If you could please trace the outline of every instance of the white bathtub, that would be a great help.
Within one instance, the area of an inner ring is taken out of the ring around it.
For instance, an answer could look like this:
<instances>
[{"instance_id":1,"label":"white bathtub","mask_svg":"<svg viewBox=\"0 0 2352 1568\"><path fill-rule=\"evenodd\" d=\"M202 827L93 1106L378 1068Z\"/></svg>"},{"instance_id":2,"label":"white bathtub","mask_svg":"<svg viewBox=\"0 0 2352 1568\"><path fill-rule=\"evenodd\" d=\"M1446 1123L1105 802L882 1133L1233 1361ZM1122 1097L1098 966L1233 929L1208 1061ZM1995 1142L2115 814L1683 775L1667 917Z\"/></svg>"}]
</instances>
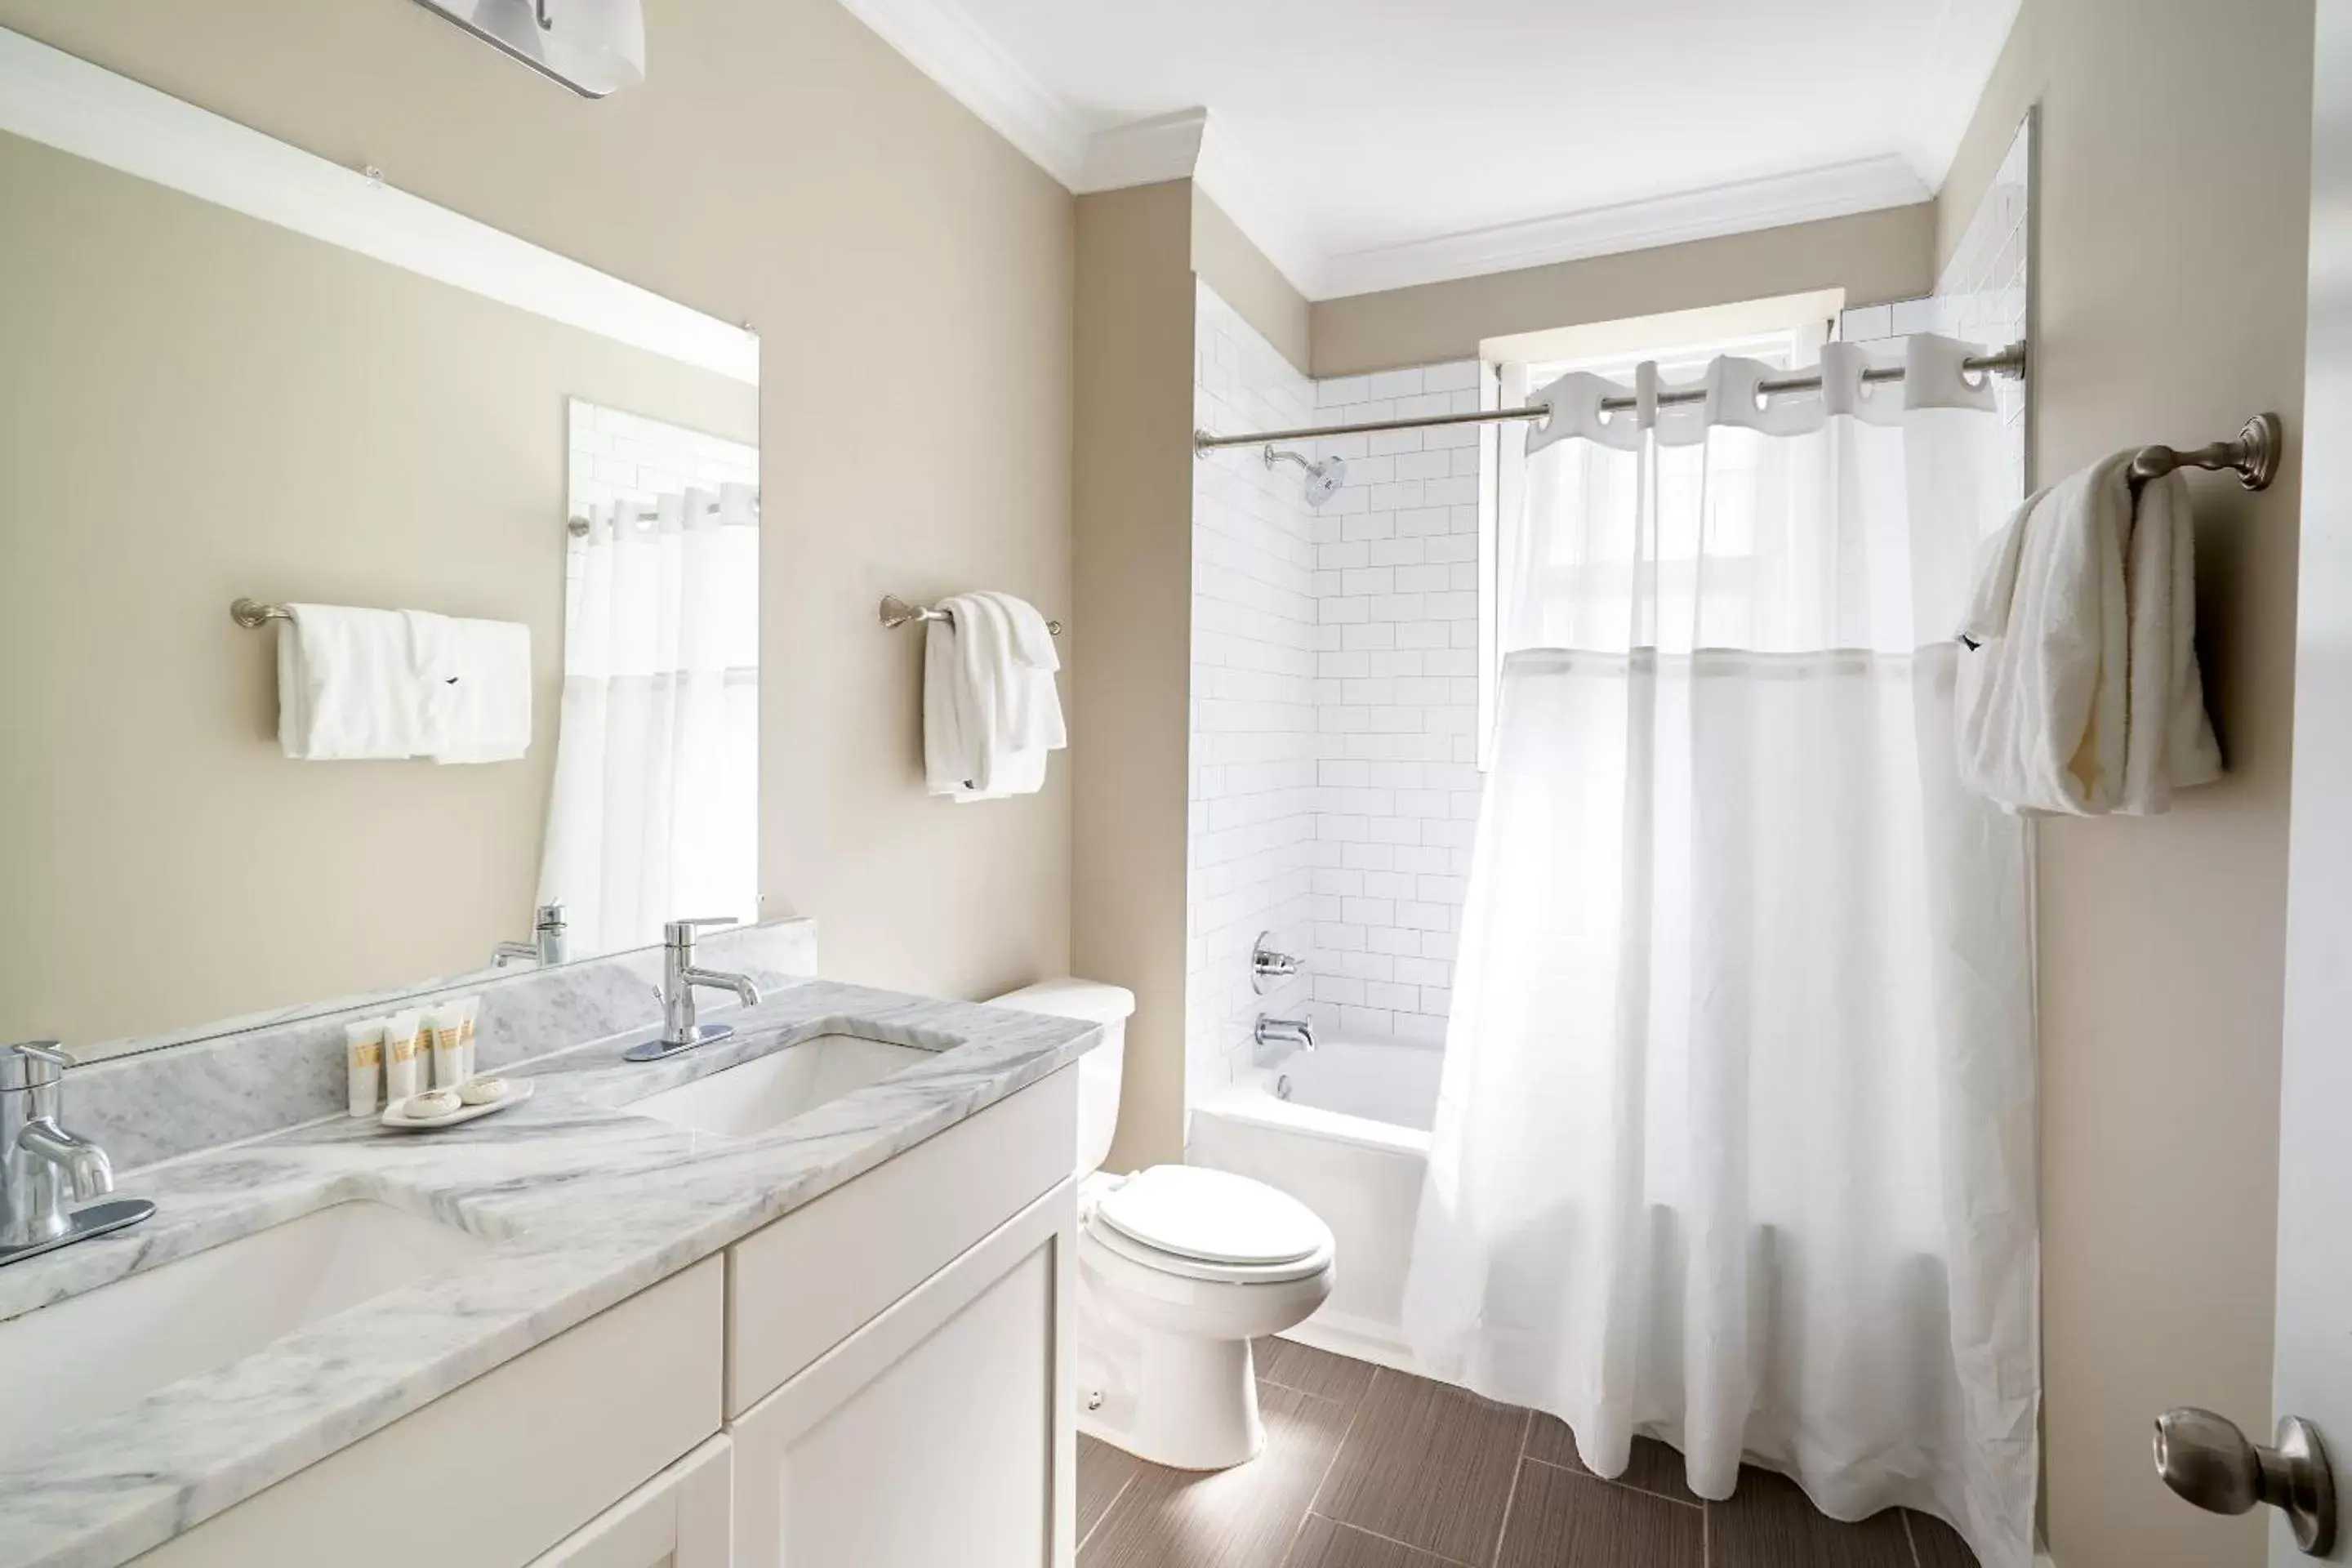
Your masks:
<instances>
[{"instance_id":1,"label":"white bathtub","mask_svg":"<svg viewBox=\"0 0 2352 1568\"><path fill-rule=\"evenodd\" d=\"M1429 1047L1334 1041L1263 1070L1193 1108L1187 1161L1263 1181L1305 1202L1331 1226L1337 1246L1336 1289L1324 1307L1286 1338L1406 1370L1417 1370L1399 1329L1405 1269L1433 1117L1443 1056Z\"/></svg>"}]
</instances>

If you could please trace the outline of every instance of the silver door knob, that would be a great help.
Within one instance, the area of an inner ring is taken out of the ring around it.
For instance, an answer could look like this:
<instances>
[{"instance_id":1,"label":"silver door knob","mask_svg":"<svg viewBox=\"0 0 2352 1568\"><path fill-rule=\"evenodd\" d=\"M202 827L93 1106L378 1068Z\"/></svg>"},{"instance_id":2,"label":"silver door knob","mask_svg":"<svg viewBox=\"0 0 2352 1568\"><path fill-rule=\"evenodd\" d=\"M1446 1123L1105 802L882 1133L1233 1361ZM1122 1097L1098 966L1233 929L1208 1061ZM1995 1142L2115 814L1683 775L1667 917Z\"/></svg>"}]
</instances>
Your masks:
<instances>
[{"instance_id":1,"label":"silver door knob","mask_svg":"<svg viewBox=\"0 0 2352 1568\"><path fill-rule=\"evenodd\" d=\"M2166 1412L2155 1422L2154 1459L2158 1474L2177 1494L2201 1509L2230 1515L2242 1514L2260 1503L2278 1507L2287 1514L2300 1550L2319 1557L2331 1551L2336 1532L2336 1489L2326 1450L2314 1426L2297 1416L2281 1416L2272 1448L2252 1444L2235 1424L2212 1411L2181 1406Z\"/></svg>"}]
</instances>

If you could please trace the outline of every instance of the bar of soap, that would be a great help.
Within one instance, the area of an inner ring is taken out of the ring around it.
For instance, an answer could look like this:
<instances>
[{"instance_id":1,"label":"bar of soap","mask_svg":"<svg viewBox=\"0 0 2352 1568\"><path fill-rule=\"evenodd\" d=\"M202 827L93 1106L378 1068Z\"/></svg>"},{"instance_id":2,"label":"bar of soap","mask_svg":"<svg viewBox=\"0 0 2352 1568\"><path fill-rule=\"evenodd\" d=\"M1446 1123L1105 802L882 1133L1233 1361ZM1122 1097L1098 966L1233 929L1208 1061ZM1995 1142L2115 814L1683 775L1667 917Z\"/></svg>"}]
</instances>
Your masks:
<instances>
[{"instance_id":1,"label":"bar of soap","mask_svg":"<svg viewBox=\"0 0 2352 1568\"><path fill-rule=\"evenodd\" d=\"M463 1102L457 1092L446 1089L434 1089L420 1093L409 1099L404 1106L404 1115L412 1120L424 1120L446 1115L459 1110Z\"/></svg>"},{"instance_id":2,"label":"bar of soap","mask_svg":"<svg viewBox=\"0 0 2352 1568\"><path fill-rule=\"evenodd\" d=\"M465 1105L471 1107L495 1103L506 1097L509 1092L509 1086L505 1079L494 1078L478 1078L462 1084L457 1091Z\"/></svg>"}]
</instances>

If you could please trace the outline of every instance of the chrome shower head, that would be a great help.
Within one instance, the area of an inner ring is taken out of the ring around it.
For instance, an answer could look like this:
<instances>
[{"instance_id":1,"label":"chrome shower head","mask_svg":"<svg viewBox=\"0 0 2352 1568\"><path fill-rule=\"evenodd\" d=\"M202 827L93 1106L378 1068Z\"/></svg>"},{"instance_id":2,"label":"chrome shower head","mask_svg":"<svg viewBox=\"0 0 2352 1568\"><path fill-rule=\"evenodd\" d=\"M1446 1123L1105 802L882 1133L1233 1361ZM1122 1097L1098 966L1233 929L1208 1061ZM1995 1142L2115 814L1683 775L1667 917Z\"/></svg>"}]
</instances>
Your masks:
<instances>
[{"instance_id":1,"label":"chrome shower head","mask_svg":"<svg viewBox=\"0 0 2352 1568\"><path fill-rule=\"evenodd\" d=\"M1264 448L1264 461L1269 469L1285 461L1296 464L1306 473L1305 498L1310 507L1318 508L1331 498L1346 482L1346 463L1335 455L1315 462L1297 453L1268 446Z\"/></svg>"}]
</instances>

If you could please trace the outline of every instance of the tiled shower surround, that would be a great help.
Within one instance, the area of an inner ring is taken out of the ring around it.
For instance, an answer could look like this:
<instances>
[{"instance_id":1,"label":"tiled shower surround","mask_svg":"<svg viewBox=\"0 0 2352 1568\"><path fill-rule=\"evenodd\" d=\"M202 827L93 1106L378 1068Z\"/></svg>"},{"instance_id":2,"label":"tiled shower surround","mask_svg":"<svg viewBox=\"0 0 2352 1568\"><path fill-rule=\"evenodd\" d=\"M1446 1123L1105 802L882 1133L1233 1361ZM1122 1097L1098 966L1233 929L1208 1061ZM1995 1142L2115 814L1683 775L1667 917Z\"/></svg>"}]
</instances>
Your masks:
<instances>
[{"instance_id":1,"label":"tiled shower surround","mask_svg":"<svg viewBox=\"0 0 2352 1568\"><path fill-rule=\"evenodd\" d=\"M1302 1017L1344 1036L1443 1044L1453 952L1480 787L1475 760L1479 435L1459 430L1334 438L1302 450L1348 461L1348 483L1319 509L1308 508L1297 466L1267 467L1255 449L1229 449L1201 460L1195 477L1188 1036L1188 1076L1196 1094L1250 1065L1250 1026L1258 1013ZM1479 374L1475 361L1311 383L1211 290L1201 289L1196 339L1196 424L1224 431L1370 420L1475 407ZM1249 985L1250 946L1262 930L1307 963L1307 974L1257 995Z\"/></svg>"},{"instance_id":2,"label":"tiled shower surround","mask_svg":"<svg viewBox=\"0 0 2352 1568\"><path fill-rule=\"evenodd\" d=\"M1187 1075L1194 1095L1212 1090L1251 1064L1250 1026L1257 1014L1304 1017L1343 1037L1442 1045L1481 780L1476 765L1479 466L1492 447L1474 427L1330 438L1306 450L1348 460L1348 483L1318 510L1307 507L1297 467L1267 468L1255 449L1225 449L1195 464ZM1311 382L1212 291L1201 288L1196 329L1196 425L1218 432L1369 421L1475 408L1480 369L1475 361ZM1928 331L1998 346L2027 336L2032 150L2031 123L2021 128L1931 297L1847 310L1840 336L1864 342ZM2024 382L1999 380L1995 389L2018 496L2028 482ZM1307 971L1258 996L1249 985L1250 944L1265 930Z\"/></svg>"}]
</instances>

